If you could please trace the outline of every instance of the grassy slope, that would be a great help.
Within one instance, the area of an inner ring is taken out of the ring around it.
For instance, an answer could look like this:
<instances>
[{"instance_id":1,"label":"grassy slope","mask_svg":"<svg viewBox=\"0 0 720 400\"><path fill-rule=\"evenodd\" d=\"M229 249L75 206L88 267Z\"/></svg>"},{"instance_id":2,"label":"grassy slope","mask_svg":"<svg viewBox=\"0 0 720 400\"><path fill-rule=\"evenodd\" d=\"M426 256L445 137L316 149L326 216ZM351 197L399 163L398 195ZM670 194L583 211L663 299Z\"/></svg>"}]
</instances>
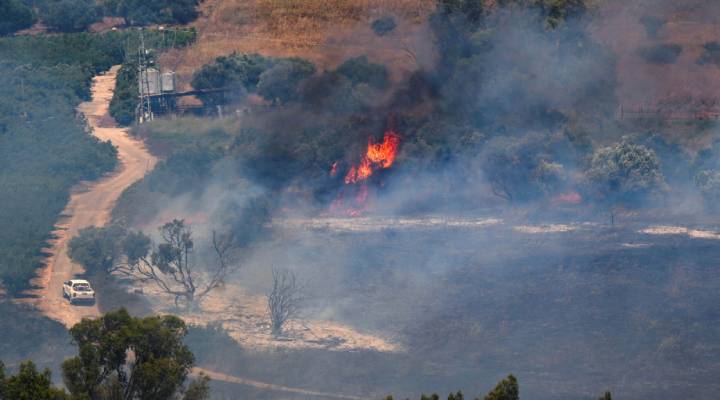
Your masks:
<instances>
[{"instance_id":1,"label":"grassy slope","mask_svg":"<svg viewBox=\"0 0 720 400\"><path fill-rule=\"evenodd\" d=\"M640 1L629 5L622 2L604 0L598 2L597 17L591 27L592 33L597 40L611 48L618 56L617 71L620 85L617 91L617 97L625 108L651 107L660 106L668 113L690 116L711 106L717 110L720 90L720 68L713 63L701 65L697 62L704 52L703 45L708 42L720 41L720 33L716 28L716 22L720 15L720 6L713 0L691 0L679 2L665 1ZM712 133L702 121L654 121L652 125L640 124L638 130L656 129L691 149L695 150L706 145ZM675 63L667 64L648 64L638 53L638 49L666 43L682 45L683 50ZM653 16L665 19L667 23L654 38L648 35L639 20L644 16Z\"/></svg>"},{"instance_id":2,"label":"grassy slope","mask_svg":"<svg viewBox=\"0 0 720 400\"><path fill-rule=\"evenodd\" d=\"M276 0L207 0L202 5L202 15L193 25L198 29L198 43L188 49L169 52L161 58L162 65L179 71L181 83L187 84L192 72L219 56L233 52L258 53L273 56L297 56L309 59L318 65L320 69L335 67L345 59L367 53L371 59L395 66L392 70L414 69L419 64L432 59L427 43L429 33L423 23L426 17L434 8L435 0L333 0L329 1L311 0L280 1ZM396 32L381 38L377 37L370 28L370 22L376 18L393 14L400 22Z\"/></svg>"}]
</instances>

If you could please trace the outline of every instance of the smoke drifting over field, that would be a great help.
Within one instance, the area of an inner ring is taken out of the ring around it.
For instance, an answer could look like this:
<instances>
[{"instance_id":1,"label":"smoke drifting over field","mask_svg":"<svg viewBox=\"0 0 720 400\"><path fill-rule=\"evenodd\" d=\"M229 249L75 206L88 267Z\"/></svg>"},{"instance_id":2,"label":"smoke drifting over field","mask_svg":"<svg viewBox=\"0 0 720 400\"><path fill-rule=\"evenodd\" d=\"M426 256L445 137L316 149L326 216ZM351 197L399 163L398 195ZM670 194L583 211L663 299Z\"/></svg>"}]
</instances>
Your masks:
<instances>
[{"instance_id":1,"label":"smoke drifting over field","mask_svg":"<svg viewBox=\"0 0 720 400\"><path fill-rule=\"evenodd\" d=\"M306 319L336 321L390 338L405 350L402 354L297 351L258 352L210 348L200 361L235 367L238 373L270 374L288 384L309 383L339 391L381 396L395 390L403 397L421 392L458 390L476 394L505 373L517 373L529 399L592 397L610 388L618 397L634 399L685 394L699 398L716 390L717 357L717 342L715 301L719 283L711 266L716 254L716 226L697 226L707 217L693 175L717 168L716 151L703 158L672 134L677 127L663 120L623 120L618 116L625 84L619 77L626 53L597 42L610 43L642 25L636 20L595 36L608 5L596 12L573 8L562 15L517 5L473 15L455 9L439 10L430 19L438 65L412 72L402 81L385 87L335 71L320 71L297 86L282 106L259 108L214 123L204 132L212 144L189 138L190 146L210 146L217 152L182 190L171 189L150 226L176 216L197 224L200 237L216 226L248 234L240 272L230 284L238 283L257 296L267 292L272 267L288 268L307 283ZM714 138L714 123L700 128L691 120L681 130L697 130ZM682 225L667 236L654 235L659 225ZM660 14L673 2L641 3ZM152 142L163 127L161 122L144 129ZM656 92L634 91L633 97L655 99ZM233 357L259 365L256 369L233 361ZM687 236L688 228L708 235ZM638 14L639 2L626 7Z\"/></svg>"}]
</instances>

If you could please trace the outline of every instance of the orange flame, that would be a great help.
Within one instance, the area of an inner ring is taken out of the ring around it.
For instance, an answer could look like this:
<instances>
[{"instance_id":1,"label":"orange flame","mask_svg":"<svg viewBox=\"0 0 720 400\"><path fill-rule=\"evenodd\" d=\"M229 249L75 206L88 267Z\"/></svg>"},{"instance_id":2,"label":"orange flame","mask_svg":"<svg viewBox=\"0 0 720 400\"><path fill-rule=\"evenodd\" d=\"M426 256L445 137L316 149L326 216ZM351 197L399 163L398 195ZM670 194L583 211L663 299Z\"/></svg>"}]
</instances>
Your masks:
<instances>
[{"instance_id":1,"label":"orange flame","mask_svg":"<svg viewBox=\"0 0 720 400\"><path fill-rule=\"evenodd\" d=\"M353 184L367 180L377 169L386 169L392 166L395 160L400 142L400 136L391 129L385 133L382 143L373 143L371 138L369 141L367 152L357 167L351 167L344 180L346 184Z\"/></svg>"}]
</instances>

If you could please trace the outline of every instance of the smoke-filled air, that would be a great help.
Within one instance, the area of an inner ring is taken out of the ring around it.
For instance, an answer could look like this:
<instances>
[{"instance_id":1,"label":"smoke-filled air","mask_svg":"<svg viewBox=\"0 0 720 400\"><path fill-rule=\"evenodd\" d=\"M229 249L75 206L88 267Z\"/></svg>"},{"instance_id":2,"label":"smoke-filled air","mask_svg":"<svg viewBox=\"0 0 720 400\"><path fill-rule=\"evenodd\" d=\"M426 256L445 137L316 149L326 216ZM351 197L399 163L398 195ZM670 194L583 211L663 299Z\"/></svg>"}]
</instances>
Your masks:
<instances>
[{"instance_id":1,"label":"smoke-filled air","mask_svg":"<svg viewBox=\"0 0 720 400\"><path fill-rule=\"evenodd\" d=\"M0 0L0 342L0 400L462 399L507 400L713 399L720 388L720 3L712 0L157 0Z\"/></svg>"}]
</instances>

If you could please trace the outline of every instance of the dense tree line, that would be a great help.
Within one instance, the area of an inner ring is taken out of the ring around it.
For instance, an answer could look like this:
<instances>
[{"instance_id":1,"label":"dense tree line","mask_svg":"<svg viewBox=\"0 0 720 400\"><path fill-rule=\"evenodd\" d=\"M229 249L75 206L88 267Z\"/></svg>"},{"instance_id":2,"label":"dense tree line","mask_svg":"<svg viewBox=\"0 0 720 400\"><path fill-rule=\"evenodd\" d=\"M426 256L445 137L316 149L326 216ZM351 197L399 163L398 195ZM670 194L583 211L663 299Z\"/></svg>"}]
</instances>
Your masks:
<instances>
[{"instance_id":1,"label":"dense tree line","mask_svg":"<svg viewBox=\"0 0 720 400\"><path fill-rule=\"evenodd\" d=\"M114 168L116 161L116 151L111 144L99 142L87 133L85 121L76 115L75 107L83 100L89 100L92 76L122 62L126 55L126 47L134 49L137 38L135 33L114 32L102 35L81 34L46 36L28 36L0 39L0 71L4 79L3 89L0 93L0 205L0 227L0 280L9 293L16 293L28 287L30 279L42 260L41 252L60 213L66 204L70 187L82 179L94 179ZM163 42L162 34L149 32L146 37L150 43L160 47Z\"/></svg>"},{"instance_id":2,"label":"dense tree line","mask_svg":"<svg viewBox=\"0 0 720 400\"><path fill-rule=\"evenodd\" d=\"M0 400L110 400L114 399L199 400L210 399L209 378L202 376L190 381L189 375L195 361L194 355L183 342L188 329L182 320L174 316L135 318L122 309L104 315L96 320L85 319L71 328L70 335L79 349L77 356L65 360L62 364L63 381L67 390L54 387L49 369L40 371L32 361L23 362L15 375L8 374L0 361Z\"/></svg>"},{"instance_id":3,"label":"dense tree line","mask_svg":"<svg viewBox=\"0 0 720 400\"><path fill-rule=\"evenodd\" d=\"M197 18L198 14L197 7L200 0L160 0L152 1L130 0L4 0L0 4L0 36L14 33L22 29L28 28L38 20L52 31L68 33L85 31L94 23L98 22L104 17L123 17L127 26L144 26L154 24L186 24Z\"/></svg>"},{"instance_id":4,"label":"dense tree line","mask_svg":"<svg viewBox=\"0 0 720 400\"><path fill-rule=\"evenodd\" d=\"M6 35L15 32L19 30L28 28L34 24L36 20L36 17L31 8L19 0L5 0L0 3L0 36Z\"/></svg>"}]
</instances>

